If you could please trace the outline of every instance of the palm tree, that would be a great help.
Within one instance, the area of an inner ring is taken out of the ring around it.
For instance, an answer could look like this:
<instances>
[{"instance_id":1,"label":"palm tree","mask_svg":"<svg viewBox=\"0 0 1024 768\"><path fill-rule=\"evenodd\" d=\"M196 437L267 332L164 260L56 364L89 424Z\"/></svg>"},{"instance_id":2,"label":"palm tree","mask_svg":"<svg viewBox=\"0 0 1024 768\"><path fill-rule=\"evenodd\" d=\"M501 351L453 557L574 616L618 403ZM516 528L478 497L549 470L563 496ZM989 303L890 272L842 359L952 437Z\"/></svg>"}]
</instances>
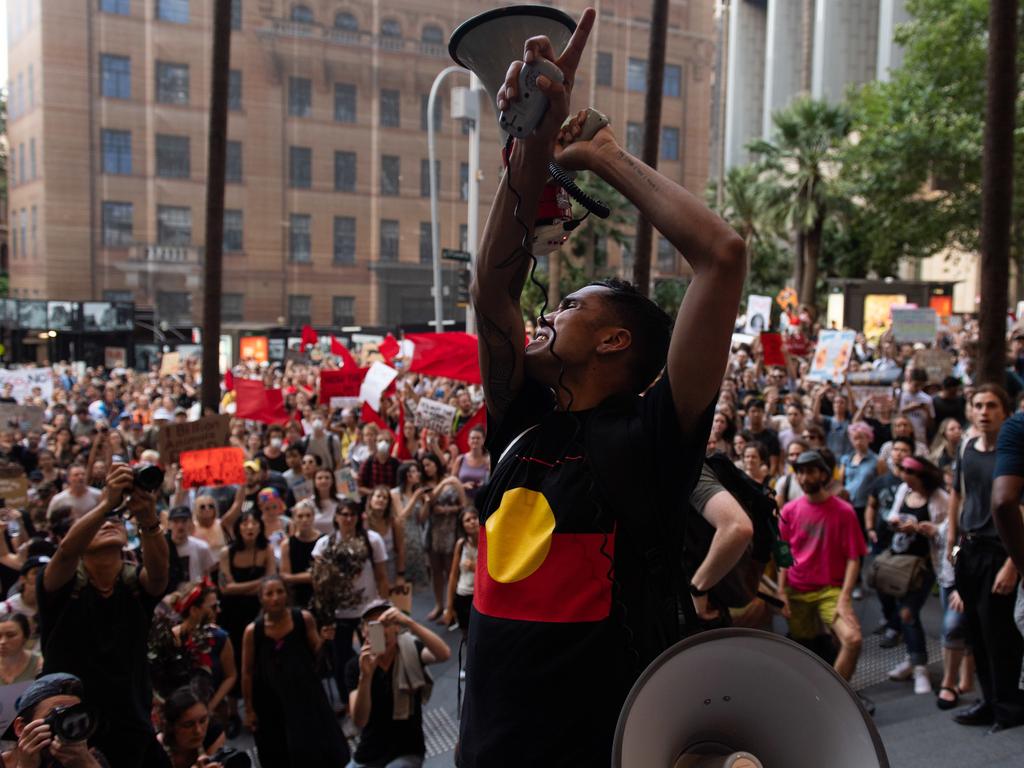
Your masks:
<instances>
[{"instance_id":1,"label":"palm tree","mask_svg":"<svg viewBox=\"0 0 1024 768\"><path fill-rule=\"evenodd\" d=\"M787 108L773 114L775 134L771 140L756 140L748 145L749 151L758 158L759 177L764 186L768 207L775 222L794 236L797 242L797 257L802 268L801 282L798 288L801 301L812 306L816 304L816 291L823 230L827 216L840 205L836 181L839 167L838 154L849 132L850 120L845 108L808 98L800 98Z\"/></svg>"}]
</instances>

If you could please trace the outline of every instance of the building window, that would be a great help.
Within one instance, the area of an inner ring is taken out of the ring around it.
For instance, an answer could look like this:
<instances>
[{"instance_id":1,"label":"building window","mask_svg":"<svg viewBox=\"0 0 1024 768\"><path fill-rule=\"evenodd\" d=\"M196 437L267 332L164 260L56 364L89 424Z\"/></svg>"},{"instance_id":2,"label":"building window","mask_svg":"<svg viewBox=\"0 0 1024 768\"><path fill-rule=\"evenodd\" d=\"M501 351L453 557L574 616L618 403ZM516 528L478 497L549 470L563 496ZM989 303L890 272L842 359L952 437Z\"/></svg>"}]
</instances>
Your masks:
<instances>
[{"instance_id":1,"label":"building window","mask_svg":"<svg viewBox=\"0 0 1024 768\"><path fill-rule=\"evenodd\" d=\"M108 54L101 54L100 58L101 70L101 95L108 98L129 99L131 95L130 68L130 57Z\"/></svg>"},{"instance_id":2,"label":"building window","mask_svg":"<svg viewBox=\"0 0 1024 768\"><path fill-rule=\"evenodd\" d=\"M242 0L232 0L231 5L231 29L236 30L240 30L242 27Z\"/></svg>"},{"instance_id":3,"label":"building window","mask_svg":"<svg viewBox=\"0 0 1024 768\"><path fill-rule=\"evenodd\" d=\"M307 189L311 187L311 148L290 146L289 151L289 185L293 188Z\"/></svg>"},{"instance_id":4,"label":"building window","mask_svg":"<svg viewBox=\"0 0 1024 768\"><path fill-rule=\"evenodd\" d=\"M644 92L646 89L647 73L647 62L643 59L629 58L627 70L627 90L635 92Z\"/></svg>"},{"instance_id":5,"label":"building window","mask_svg":"<svg viewBox=\"0 0 1024 768\"><path fill-rule=\"evenodd\" d=\"M354 192L356 185L356 153L349 151L335 151L335 165L334 186L336 191Z\"/></svg>"},{"instance_id":6,"label":"building window","mask_svg":"<svg viewBox=\"0 0 1024 768\"><path fill-rule=\"evenodd\" d=\"M130 0L100 0L100 12L122 15L130 15Z\"/></svg>"},{"instance_id":7,"label":"building window","mask_svg":"<svg viewBox=\"0 0 1024 768\"><path fill-rule=\"evenodd\" d=\"M397 19L390 18L382 20L380 34L384 37L397 38L401 38L401 26Z\"/></svg>"},{"instance_id":8,"label":"building window","mask_svg":"<svg viewBox=\"0 0 1024 768\"><path fill-rule=\"evenodd\" d=\"M166 104L188 105L189 100L189 65L175 63L157 62L156 66L157 92L157 101Z\"/></svg>"},{"instance_id":9,"label":"building window","mask_svg":"<svg viewBox=\"0 0 1024 768\"><path fill-rule=\"evenodd\" d=\"M133 204L129 202L116 202L104 201L102 205L102 233L103 245L109 247L123 247L129 245L133 242Z\"/></svg>"},{"instance_id":10,"label":"building window","mask_svg":"<svg viewBox=\"0 0 1024 768\"><path fill-rule=\"evenodd\" d=\"M334 116L335 121L347 123L356 123L356 85L345 83L335 83Z\"/></svg>"},{"instance_id":11,"label":"building window","mask_svg":"<svg viewBox=\"0 0 1024 768\"><path fill-rule=\"evenodd\" d=\"M315 22L313 11L307 6L299 4L292 5L290 17L291 21L306 24L311 24Z\"/></svg>"},{"instance_id":12,"label":"building window","mask_svg":"<svg viewBox=\"0 0 1024 768\"><path fill-rule=\"evenodd\" d=\"M430 197L431 192L430 187L430 172L429 159L425 158L421 160L421 197ZM441 165L440 160L435 160L434 165L435 173L437 177L438 192L440 196L441 184Z\"/></svg>"},{"instance_id":13,"label":"building window","mask_svg":"<svg viewBox=\"0 0 1024 768\"><path fill-rule=\"evenodd\" d=\"M241 183L243 179L242 144L240 141L230 141L227 142L226 155L226 182L231 183Z\"/></svg>"},{"instance_id":14,"label":"building window","mask_svg":"<svg viewBox=\"0 0 1024 768\"><path fill-rule=\"evenodd\" d=\"M18 176L16 172L17 166L17 149L13 144L10 148L9 178L10 178L10 186L17 186Z\"/></svg>"},{"instance_id":15,"label":"building window","mask_svg":"<svg viewBox=\"0 0 1024 768\"><path fill-rule=\"evenodd\" d=\"M156 304L157 318L172 323L181 323L190 322L192 314L191 299L191 294L187 292L158 291Z\"/></svg>"},{"instance_id":16,"label":"building window","mask_svg":"<svg viewBox=\"0 0 1024 768\"><path fill-rule=\"evenodd\" d=\"M663 126L661 130L660 153L661 160L678 160L680 155L680 136L678 127L667 127Z\"/></svg>"},{"instance_id":17,"label":"building window","mask_svg":"<svg viewBox=\"0 0 1024 768\"><path fill-rule=\"evenodd\" d=\"M335 15L334 24L334 29L350 32L359 32L359 22L353 14L346 12L339 12Z\"/></svg>"},{"instance_id":18,"label":"building window","mask_svg":"<svg viewBox=\"0 0 1024 768\"><path fill-rule=\"evenodd\" d=\"M227 100L228 109L234 111L240 111L242 108L242 71L233 69L229 73L228 95Z\"/></svg>"},{"instance_id":19,"label":"building window","mask_svg":"<svg viewBox=\"0 0 1024 768\"><path fill-rule=\"evenodd\" d=\"M26 149L23 142L19 144L19 161L18 174L23 183L29 180L26 172Z\"/></svg>"},{"instance_id":20,"label":"building window","mask_svg":"<svg viewBox=\"0 0 1024 768\"><path fill-rule=\"evenodd\" d=\"M157 19L186 25L189 21L189 0L156 0L157 12Z\"/></svg>"},{"instance_id":21,"label":"building window","mask_svg":"<svg viewBox=\"0 0 1024 768\"><path fill-rule=\"evenodd\" d=\"M27 78L28 82L28 106L30 110L35 107L34 69L34 65L29 63L28 70L28 74Z\"/></svg>"},{"instance_id":22,"label":"building window","mask_svg":"<svg viewBox=\"0 0 1024 768\"><path fill-rule=\"evenodd\" d=\"M333 230L333 261L335 265L351 265L355 263L356 238L356 219L352 217L345 217L335 216Z\"/></svg>"},{"instance_id":23,"label":"building window","mask_svg":"<svg viewBox=\"0 0 1024 768\"><path fill-rule=\"evenodd\" d=\"M382 89L380 93L380 123L381 127L400 127L400 109L399 104L400 94L398 90L386 89Z\"/></svg>"},{"instance_id":24,"label":"building window","mask_svg":"<svg viewBox=\"0 0 1024 768\"><path fill-rule=\"evenodd\" d=\"M24 94L24 78L23 74L19 72L16 79L17 87L17 92L18 114L19 116L26 111L25 104L26 104Z\"/></svg>"},{"instance_id":25,"label":"building window","mask_svg":"<svg viewBox=\"0 0 1024 768\"><path fill-rule=\"evenodd\" d=\"M103 297L103 301L112 302L131 302L135 299L131 290L104 290L102 295Z\"/></svg>"},{"instance_id":26,"label":"building window","mask_svg":"<svg viewBox=\"0 0 1024 768\"><path fill-rule=\"evenodd\" d=\"M382 219L380 222L380 261L385 262L394 262L399 260L399 255L400 225L398 220Z\"/></svg>"},{"instance_id":27,"label":"building window","mask_svg":"<svg viewBox=\"0 0 1024 768\"><path fill-rule=\"evenodd\" d=\"M459 247L461 251L469 251L468 230L468 224L459 224Z\"/></svg>"},{"instance_id":28,"label":"building window","mask_svg":"<svg viewBox=\"0 0 1024 768\"><path fill-rule=\"evenodd\" d=\"M288 317L289 325L293 327L309 324L311 321L311 295L288 295Z\"/></svg>"},{"instance_id":29,"label":"building window","mask_svg":"<svg viewBox=\"0 0 1024 768\"><path fill-rule=\"evenodd\" d=\"M27 254L27 213L26 209L21 209L19 218L20 224L21 257L25 258Z\"/></svg>"},{"instance_id":30,"label":"building window","mask_svg":"<svg viewBox=\"0 0 1024 768\"><path fill-rule=\"evenodd\" d=\"M221 310L221 320L239 322L244 319L244 294L240 293L222 293L220 306Z\"/></svg>"},{"instance_id":31,"label":"building window","mask_svg":"<svg viewBox=\"0 0 1024 768\"><path fill-rule=\"evenodd\" d=\"M190 174L190 141L189 137L157 134L156 139L156 154L157 176L167 178L188 178Z\"/></svg>"},{"instance_id":32,"label":"building window","mask_svg":"<svg viewBox=\"0 0 1024 768\"><path fill-rule=\"evenodd\" d=\"M29 154L30 158L29 167L29 175L30 179L34 180L38 177L37 173L36 138L30 138L29 143Z\"/></svg>"},{"instance_id":33,"label":"building window","mask_svg":"<svg viewBox=\"0 0 1024 768\"><path fill-rule=\"evenodd\" d=\"M131 153L131 133L127 131L104 129L102 133L102 161L103 173L115 175L128 175L132 174Z\"/></svg>"},{"instance_id":34,"label":"building window","mask_svg":"<svg viewBox=\"0 0 1024 768\"><path fill-rule=\"evenodd\" d=\"M641 155L643 144L643 124L630 122L627 124L626 137L627 151L635 156Z\"/></svg>"},{"instance_id":35,"label":"building window","mask_svg":"<svg viewBox=\"0 0 1024 768\"><path fill-rule=\"evenodd\" d=\"M307 78L303 78L289 77L288 102L288 112L290 116L307 117L311 115L312 99L311 80Z\"/></svg>"},{"instance_id":36,"label":"building window","mask_svg":"<svg viewBox=\"0 0 1024 768\"><path fill-rule=\"evenodd\" d=\"M243 251L243 212L240 210L225 210L224 215L223 238L223 248L224 252L235 253Z\"/></svg>"},{"instance_id":37,"label":"building window","mask_svg":"<svg viewBox=\"0 0 1024 768\"><path fill-rule=\"evenodd\" d=\"M38 249L37 248L37 237L38 215L37 206L33 205L31 208L31 242L32 240L31 249L32 255L33 257L37 256Z\"/></svg>"},{"instance_id":38,"label":"building window","mask_svg":"<svg viewBox=\"0 0 1024 768\"><path fill-rule=\"evenodd\" d=\"M664 69L663 90L663 95L669 97L680 97L681 93L681 87L682 75L680 66L673 64L667 64Z\"/></svg>"},{"instance_id":39,"label":"building window","mask_svg":"<svg viewBox=\"0 0 1024 768\"><path fill-rule=\"evenodd\" d=\"M663 272L675 272L675 256L676 252L670 241L663 237L658 237L657 258L658 269Z\"/></svg>"},{"instance_id":40,"label":"building window","mask_svg":"<svg viewBox=\"0 0 1024 768\"><path fill-rule=\"evenodd\" d=\"M435 100L434 111L434 128L435 132L440 132L442 128L442 98L439 94ZM429 94L424 94L421 98L421 129L424 133L428 131L427 115L429 102Z\"/></svg>"},{"instance_id":41,"label":"building window","mask_svg":"<svg viewBox=\"0 0 1024 768\"><path fill-rule=\"evenodd\" d=\"M420 232L419 251L421 264L431 264L433 260L432 233L432 223L428 221L426 222L420 222Z\"/></svg>"},{"instance_id":42,"label":"building window","mask_svg":"<svg viewBox=\"0 0 1024 768\"><path fill-rule=\"evenodd\" d=\"M170 246L191 246L192 234L192 213L191 208L159 205L157 211L157 237L159 245Z\"/></svg>"},{"instance_id":43,"label":"building window","mask_svg":"<svg viewBox=\"0 0 1024 768\"><path fill-rule=\"evenodd\" d=\"M469 182L469 164L465 162L461 162L459 167L460 183L460 200L468 200Z\"/></svg>"},{"instance_id":44,"label":"building window","mask_svg":"<svg viewBox=\"0 0 1024 768\"><path fill-rule=\"evenodd\" d=\"M599 51L597 54L596 69L596 84L599 86L613 86L613 57L612 53Z\"/></svg>"},{"instance_id":45,"label":"building window","mask_svg":"<svg viewBox=\"0 0 1024 768\"><path fill-rule=\"evenodd\" d=\"M424 26L421 35L422 42L431 45L436 45L440 46L444 45L444 32L439 26L431 24Z\"/></svg>"},{"instance_id":46,"label":"building window","mask_svg":"<svg viewBox=\"0 0 1024 768\"><path fill-rule=\"evenodd\" d=\"M294 263L309 263L311 259L311 216L307 214L294 214L290 214L289 259Z\"/></svg>"},{"instance_id":47,"label":"building window","mask_svg":"<svg viewBox=\"0 0 1024 768\"><path fill-rule=\"evenodd\" d=\"M386 155L381 156L381 185L380 194L386 196L395 196L399 195L400 189L400 159L398 156Z\"/></svg>"},{"instance_id":48,"label":"building window","mask_svg":"<svg viewBox=\"0 0 1024 768\"><path fill-rule=\"evenodd\" d=\"M336 327L340 327L351 326L355 324L355 314L354 310L355 298L348 296L336 296L332 298L332 324Z\"/></svg>"}]
</instances>

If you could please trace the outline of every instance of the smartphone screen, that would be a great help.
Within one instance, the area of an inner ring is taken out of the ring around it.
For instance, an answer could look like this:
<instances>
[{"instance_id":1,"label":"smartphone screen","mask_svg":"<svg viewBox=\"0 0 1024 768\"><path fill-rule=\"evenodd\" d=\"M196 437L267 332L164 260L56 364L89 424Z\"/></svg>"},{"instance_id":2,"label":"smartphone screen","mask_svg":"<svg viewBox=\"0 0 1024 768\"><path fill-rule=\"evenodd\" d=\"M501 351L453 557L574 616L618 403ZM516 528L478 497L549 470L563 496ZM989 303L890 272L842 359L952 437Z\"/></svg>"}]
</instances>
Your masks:
<instances>
[{"instance_id":1,"label":"smartphone screen","mask_svg":"<svg viewBox=\"0 0 1024 768\"><path fill-rule=\"evenodd\" d=\"M378 621L372 621L368 623L368 636L371 652L375 654L381 654L385 652L386 648L386 644L384 627L382 623Z\"/></svg>"}]
</instances>

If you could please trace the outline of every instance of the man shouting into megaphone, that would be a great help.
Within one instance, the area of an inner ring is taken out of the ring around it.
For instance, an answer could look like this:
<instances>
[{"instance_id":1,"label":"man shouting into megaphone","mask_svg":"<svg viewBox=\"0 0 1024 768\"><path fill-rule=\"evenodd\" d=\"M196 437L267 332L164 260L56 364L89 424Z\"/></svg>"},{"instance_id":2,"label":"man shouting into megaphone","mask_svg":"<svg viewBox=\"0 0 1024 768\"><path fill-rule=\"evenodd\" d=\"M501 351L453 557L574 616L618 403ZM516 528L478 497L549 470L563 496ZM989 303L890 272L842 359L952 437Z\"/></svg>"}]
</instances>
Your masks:
<instances>
[{"instance_id":1,"label":"man shouting into megaphone","mask_svg":"<svg viewBox=\"0 0 1024 768\"><path fill-rule=\"evenodd\" d=\"M536 83L551 105L533 134L514 143L482 239L473 289L491 456L500 456L486 493L477 500L481 521L458 764L467 768L510 766L608 766L617 717L630 686L653 657L671 643L678 628L675 596L689 586L677 582L682 515L701 466L719 384L724 372L745 272L744 242L693 195L625 151L607 126L588 137L585 111L568 120L573 83L596 15L588 8L561 55L545 36L526 40L523 61L512 63L496 99L503 111L525 96L518 85L521 67L545 59L559 67L564 83L542 75ZM551 160L570 170L591 170L619 190L688 261L694 274L675 321L647 298L647 290L616 279L597 281L571 294L537 320L537 333L525 348L520 296L531 269L531 231Z\"/></svg>"}]
</instances>

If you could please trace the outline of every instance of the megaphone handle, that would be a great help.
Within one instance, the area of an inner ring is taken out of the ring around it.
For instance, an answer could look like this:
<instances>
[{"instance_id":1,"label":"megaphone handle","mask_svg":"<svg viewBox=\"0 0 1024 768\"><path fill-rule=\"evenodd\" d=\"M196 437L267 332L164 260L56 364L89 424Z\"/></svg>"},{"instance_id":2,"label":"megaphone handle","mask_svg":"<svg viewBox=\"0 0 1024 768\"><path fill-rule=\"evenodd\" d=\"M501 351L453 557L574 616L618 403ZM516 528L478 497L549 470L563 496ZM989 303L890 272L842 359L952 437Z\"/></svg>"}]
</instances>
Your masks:
<instances>
[{"instance_id":1,"label":"megaphone handle","mask_svg":"<svg viewBox=\"0 0 1024 768\"><path fill-rule=\"evenodd\" d=\"M549 164L549 172L554 180L566 190L570 196L577 201L593 214L601 218L606 218L611 214L608 206L585 193L575 182L572 176L554 162ZM589 106L586 111L587 115L581 128L580 135L575 141L589 141L600 130L610 123L609 117ZM573 120L575 116L569 116L563 126Z\"/></svg>"}]
</instances>

